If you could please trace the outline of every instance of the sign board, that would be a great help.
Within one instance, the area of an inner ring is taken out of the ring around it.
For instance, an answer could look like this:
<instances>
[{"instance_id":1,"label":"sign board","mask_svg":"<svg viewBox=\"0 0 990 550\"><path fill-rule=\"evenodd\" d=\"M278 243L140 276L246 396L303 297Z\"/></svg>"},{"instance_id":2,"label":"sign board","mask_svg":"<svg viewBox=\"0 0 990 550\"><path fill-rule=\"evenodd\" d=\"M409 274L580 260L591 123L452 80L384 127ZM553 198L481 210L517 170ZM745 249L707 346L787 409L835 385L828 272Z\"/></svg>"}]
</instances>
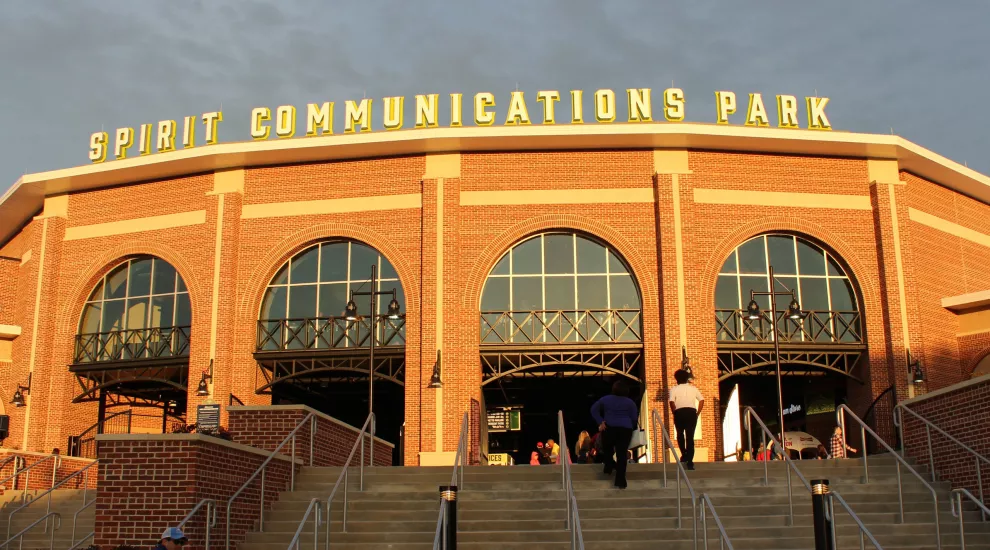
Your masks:
<instances>
[{"instance_id":1,"label":"sign board","mask_svg":"<svg viewBox=\"0 0 990 550\"><path fill-rule=\"evenodd\" d=\"M500 432L517 431L521 430L521 410L516 410L495 409L487 411L487 423L489 432Z\"/></svg>"},{"instance_id":2,"label":"sign board","mask_svg":"<svg viewBox=\"0 0 990 550\"><path fill-rule=\"evenodd\" d=\"M509 466L514 465L514 461L511 455L507 453L494 453L488 455L488 466Z\"/></svg>"},{"instance_id":3,"label":"sign board","mask_svg":"<svg viewBox=\"0 0 990 550\"><path fill-rule=\"evenodd\" d=\"M215 431L219 429L220 411L220 404L208 404L197 406L197 427L198 431Z\"/></svg>"}]
</instances>

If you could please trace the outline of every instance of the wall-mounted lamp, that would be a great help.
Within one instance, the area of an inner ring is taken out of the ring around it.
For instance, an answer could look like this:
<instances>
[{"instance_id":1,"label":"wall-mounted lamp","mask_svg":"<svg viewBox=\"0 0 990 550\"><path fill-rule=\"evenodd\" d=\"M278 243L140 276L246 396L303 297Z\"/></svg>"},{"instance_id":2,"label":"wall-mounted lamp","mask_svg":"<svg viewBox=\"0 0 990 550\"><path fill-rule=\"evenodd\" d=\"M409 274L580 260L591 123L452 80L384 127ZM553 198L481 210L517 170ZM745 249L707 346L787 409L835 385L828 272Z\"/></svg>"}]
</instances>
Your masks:
<instances>
[{"instance_id":1,"label":"wall-mounted lamp","mask_svg":"<svg viewBox=\"0 0 990 550\"><path fill-rule=\"evenodd\" d=\"M910 350L907 350L907 355L908 371L911 382L915 384L919 384L926 381L926 378L924 370L919 359L916 358L912 360Z\"/></svg>"},{"instance_id":2,"label":"wall-mounted lamp","mask_svg":"<svg viewBox=\"0 0 990 550\"><path fill-rule=\"evenodd\" d=\"M27 386L25 386L18 384L14 393L11 403L16 407L24 407L25 405L24 393L30 393L31 387L32 373L29 373L27 382Z\"/></svg>"},{"instance_id":3,"label":"wall-mounted lamp","mask_svg":"<svg viewBox=\"0 0 990 550\"><path fill-rule=\"evenodd\" d=\"M681 369L685 371L690 375L692 374L692 369L689 358L686 352L686 346L682 346L682 356Z\"/></svg>"},{"instance_id":4,"label":"wall-mounted lamp","mask_svg":"<svg viewBox=\"0 0 990 550\"><path fill-rule=\"evenodd\" d=\"M437 358L430 381L428 387L436 389L437 388L441 388L443 384L441 378L441 352L439 349L437 352Z\"/></svg>"},{"instance_id":5,"label":"wall-mounted lamp","mask_svg":"<svg viewBox=\"0 0 990 550\"><path fill-rule=\"evenodd\" d=\"M205 397L211 395L208 387L207 380L213 381L213 368L214 360L211 358L208 369L202 373L202 376L196 392L197 396Z\"/></svg>"}]
</instances>

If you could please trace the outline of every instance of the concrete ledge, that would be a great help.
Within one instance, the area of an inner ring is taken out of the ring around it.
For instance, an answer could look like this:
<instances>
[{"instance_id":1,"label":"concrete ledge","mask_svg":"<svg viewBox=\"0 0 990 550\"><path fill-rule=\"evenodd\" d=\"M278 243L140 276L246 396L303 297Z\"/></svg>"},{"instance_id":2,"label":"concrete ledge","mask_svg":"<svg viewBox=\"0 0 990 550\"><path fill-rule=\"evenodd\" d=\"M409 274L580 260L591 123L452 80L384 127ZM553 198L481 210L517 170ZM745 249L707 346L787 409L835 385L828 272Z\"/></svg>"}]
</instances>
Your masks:
<instances>
[{"instance_id":1,"label":"concrete ledge","mask_svg":"<svg viewBox=\"0 0 990 550\"><path fill-rule=\"evenodd\" d=\"M942 395L967 388L967 387L990 382L990 374L988 374L936 390L917 397L901 401L901 405L910 405Z\"/></svg>"},{"instance_id":2,"label":"concrete ledge","mask_svg":"<svg viewBox=\"0 0 990 550\"><path fill-rule=\"evenodd\" d=\"M232 406L227 408L227 412L248 411L261 411L298 410L308 412L352 431L356 434L360 433L360 429L305 405L262 405L260 406ZM381 439L376 436L373 440L394 449L395 445L391 443Z\"/></svg>"},{"instance_id":3,"label":"concrete ledge","mask_svg":"<svg viewBox=\"0 0 990 550\"><path fill-rule=\"evenodd\" d=\"M12 340L16 338L21 335L22 331L21 326L11 325L6 325L0 324L0 339L5 339Z\"/></svg>"},{"instance_id":4,"label":"concrete ledge","mask_svg":"<svg viewBox=\"0 0 990 550\"><path fill-rule=\"evenodd\" d=\"M46 457L51 455L51 453L46 453L30 451L25 451L16 449L0 447L0 454L6 453L27 456ZM67 460L85 462L91 463L97 460L83 457L75 457L64 455L58 455L62 461Z\"/></svg>"},{"instance_id":5,"label":"concrete ledge","mask_svg":"<svg viewBox=\"0 0 990 550\"><path fill-rule=\"evenodd\" d=\"M196 442L209 443L266 457L271 456L270 452L218 438L195 433L189 434L102 434L96 436L96 441L155 441L178 442ZM275 456L276 459L291 462L291 458L280 454ZM295 463L301 465L305 462L300 458L296 458Z\"/></svg>"},{"instance_id":6,"label":"concrete ledge","mask_svg":"<svg viewBox=\"0 0 990 550\"><path fill-rule=\"evenodd\" d=\"M419 457L420 459L420 466L453 466L456 456L456 452L421 452Z\"/></svg>"}]
</instances>

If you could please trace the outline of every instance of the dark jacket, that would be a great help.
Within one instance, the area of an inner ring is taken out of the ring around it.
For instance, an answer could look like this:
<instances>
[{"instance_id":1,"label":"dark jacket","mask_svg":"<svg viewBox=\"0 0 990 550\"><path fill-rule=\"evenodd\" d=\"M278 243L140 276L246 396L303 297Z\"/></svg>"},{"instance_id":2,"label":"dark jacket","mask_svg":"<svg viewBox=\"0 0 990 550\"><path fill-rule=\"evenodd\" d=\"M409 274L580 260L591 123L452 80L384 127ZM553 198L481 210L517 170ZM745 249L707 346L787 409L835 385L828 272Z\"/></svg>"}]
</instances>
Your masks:
<instances>
[{"instance_id":1,"label":"dark jacket","mask_svg":"<svg viewBox=\"0 0 990 550\"><path fill-rule=\"evenodd\" d=\"M604 421L607 426L634 429L638 424L639 414L639 410L635 403L630 398L613 395L606 395L597 401L591 408L591 413L597 423L600 424Z\"/></svg>"}]
</instances>

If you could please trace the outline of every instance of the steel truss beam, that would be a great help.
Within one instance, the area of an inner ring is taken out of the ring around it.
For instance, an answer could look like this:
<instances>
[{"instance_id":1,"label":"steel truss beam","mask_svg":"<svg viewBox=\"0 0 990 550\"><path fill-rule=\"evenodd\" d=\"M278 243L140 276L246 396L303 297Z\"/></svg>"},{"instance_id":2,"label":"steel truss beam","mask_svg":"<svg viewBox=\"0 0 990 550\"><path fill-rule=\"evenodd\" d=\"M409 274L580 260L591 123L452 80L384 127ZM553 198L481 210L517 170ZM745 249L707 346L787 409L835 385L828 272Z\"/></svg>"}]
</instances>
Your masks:
<instances>
[{"instance_id":1,"label":"steel truss beam","mask_svg":"<svg viewBox=\"0 0 990 550\"><path fill-rule=\"evenodd\" d=\"M556 349L502 350L503 346L482 346L481 355L483 386L505 377L584 376L602 376L610 374L620 375L635 381L642 381L637 372L642 359L642 348L630 348L608 349L597 348L581 349Z\"/></svg>"},{"instance_id":2,"label":"steel truss beam","mask_svg":"<svg viewBox=\"0 0 990 550\"><path fill-rule=\"evenodd\" d=\"M81 393L73 398L73 403L98 401L101 389L105 391L115 404L153 404L186 396L188 384L188 357L160 360L138 360L78 365L71 365L70 370L76 377Z\"/></svg>"},{"instance_id":3,"label":"steel truss beam","mask_svg":"<svg viewBox=\"0 0 990 550\"><path fill-rule=\"evenodd\" d=\"M296 385L304 385L315 380L345 382L366 381L369 373L369 357L365 354L340 354L331 352L319 354L287 354L283 351L273 353L255 353L261 385L255 390L257 394L266 394L271 392L272 386L282 383L292 383ZM374 378L391 382L404 387L405 352L404 348L383 350L383 354L375 356Z\"/></svg>"},{"instance_id":4,"label":"steel truss beam","mask_svg":"<svg viewBox=\"0 0 990 550\"><path fill-rule=\"evenodd\" d=\"M852 373L865 353L863 349L858 347L839 349L781 349L781 375L823 375L828 372L840 373L862 384L863 380ZM769 347L764 349L746 348L727 349L719 346L717 357L721 381L737 375L765 375L772 371L775 366L773 348Z\"/></svg>"}]
</instances>

